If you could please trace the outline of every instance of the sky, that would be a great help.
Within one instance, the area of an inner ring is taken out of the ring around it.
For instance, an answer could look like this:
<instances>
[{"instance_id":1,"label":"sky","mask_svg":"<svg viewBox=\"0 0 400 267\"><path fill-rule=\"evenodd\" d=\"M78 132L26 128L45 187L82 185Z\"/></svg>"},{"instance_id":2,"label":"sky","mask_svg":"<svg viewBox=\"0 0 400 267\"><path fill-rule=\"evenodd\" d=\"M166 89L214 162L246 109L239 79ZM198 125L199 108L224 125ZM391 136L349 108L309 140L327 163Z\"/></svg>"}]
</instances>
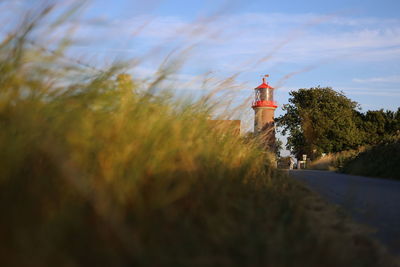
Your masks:
<instances>
[{"instance_id":1,"label":"sky","mask_svg":"<svg viewBox=\"0 0 400 267\"><path fill-rule=\"evenodd\" d=\"M178 0L158 1L148 1L142 5L141 1L107 0L93 0L86 9L85 16L95 21L103 21L108 23L110 40L102 40L103 45L81 47L81 52L113 57L133 57L159 44L163 44L167 51L182 43L196 46L180 74L185 79L211 71L224 78L240 72L238 80L245 83L249 92L259 84L261 74L270 74L270 84L277 86L276 97L280 104L287 103L289 90L319 86L329 86L342 91L350 98L360 103L363 110L374 109L397 109L400 103L400 4L398 0L368 1L349 0L325 1L310 0L306 1L283 0L277 1L182 1ZM206 28L196 33L177 33L182 27L192 29L200 24ZM159 62L155 62L142 65L143 73L151 73ZM105 39L102 32L96 41ZM86 31L93 31L94 25L87 27ZM141 27L139 34L134 30ZM160 53L160 58L166 54Z\"/></svg>"},{"instance_id":2,"label":"sky","mask_svg":"<svg viewBox=\"0 0 400 267\"><path fill-rule=\"evenodd\" d=\"M397 110L400 104L400 0L340 0L330 1L308 0L251 1L195 0L146 0L92 0L87 3L81 11L74 36L76 40L70 54L98 67L118 59L142 59L131 71L133 76L150 78L167 57L181 57L184 62L170 78L174 80L177 94L188 91L194 94L201 92L198 78L207 74L216 78L233 77L238 82L236 101L250 101L254 88L260 84L262 74L270 74L269 83L277 89L275 97L279 105L275 115L283 115L282 105L288 103L289 92L300 88L321 87L332 87L360 104L362 111L381 109ZM239 118L251 122L252 112L250 102ZM31 1L14 0L21 5ZM67 4L73 0L66 0L59 3Z\"/></svg>"}]
</instances>

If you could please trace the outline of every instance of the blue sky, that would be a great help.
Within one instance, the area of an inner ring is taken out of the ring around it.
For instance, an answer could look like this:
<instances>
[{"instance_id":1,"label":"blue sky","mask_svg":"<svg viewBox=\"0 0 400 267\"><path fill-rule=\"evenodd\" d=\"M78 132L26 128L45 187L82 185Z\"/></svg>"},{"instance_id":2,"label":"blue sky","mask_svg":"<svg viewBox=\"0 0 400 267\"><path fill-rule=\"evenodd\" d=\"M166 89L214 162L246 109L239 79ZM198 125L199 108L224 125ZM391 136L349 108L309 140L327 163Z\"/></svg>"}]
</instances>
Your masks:
<instances>
[{"instance_id":1,"label":"blue sky","mask_svg":"<svg viewBox=\"0 0 400 267\"><path fill-rule=\"evenodd\" d=\"M90 3L85 12L87 18L102 20L113 25L109 28L111 40L104 40L101 45L93 45L81 48L84 53L95 53L100 57L133 57L161 43L165 46L165 53L175 45L195 43L196 47L181 73L183 77L197 76L207 71L212 71L221 77L240 72L238 80L247 84L249 90L257 85L261 74L267 73L271 75L270 81L272 85L279 83L277 98L281 104L287 103L288 91L315 86L331 86L335 89L342 90L351 98L359 102L364 109L397 109L400 102L400 1L393 0L379 1L360 1L356 0L322 1L311 0L307 1L282 0L278 1L187 1L174 0L164 1L151 0L142 5L140 1L109 0L95 0ZM182 40L176 37L176 30L181 27L196 27L200 19L211 15L217 15L205 26L205 30L216 31L217 37L210 37L208 32L194 36L186 33L181 34ZM267 60L255 66L248 66L244 62L254 62L266 56ZM132 36L135 28L144 27L139 35ZM282 83L282 79L291 72L296 74ZM151 74L152 63L142 65ZM144 26L140 22L151 21ZM104 31L96 41L104 37ZM158 61L154 60L153 67L157 66ZM160 58L166 54L160 53Z\"/></svg>"},{"instance_id":2,"label":"blue sky","mask_svg":"<svg viewBox=\"0 0 400 267\"><path fill-rule=\"evenodd\" d=\"M188 19L195 17L202 13L207 13L221 9L226 9L234 13L252 12L263 13L283 13L288 14L313 13L326 14L336 12L351 12L355 16L369 16L386 18L391 17L393 18L398 17L398 12L399 4L397 0L384 0L380 1L372 0L342 0L330 1L308 0L291 0L269 1L256 0L248 1L233 0L229 1L217 0L194 0L190 1L180 0L170 0L166 1L150 0L146 1L146 5L143 9L143 3L138 12L136 7L139 2L139 4L143 1L137 1L115 0L111 2L107 0L94 0L92 6L94 13L103 12L106 10L115 12L119 15L128 16L151 10L154 14L184 17ZM133 7L133 10L126 10L127 6Z\"/></svg>"},{"instance_id":3,"label":"blue sky","mask_svg":"<svg viewBox=\"0 0 400 267\"><path fill-rule=\"evenodd\" d=\"M251 125L252 112L250 104L253 88L258 85L262 74L270 74L270 85L277 87L276 98L280 105L287 103L290 90L319 86L329 86L342 91L349 97L359 103L364 111L370 109L387 109L396 110L400 105L400 0L347 0L325 1L312 0L246 1L240 0L232 1L212 0L194 1L170 0L166 1L152 0L141 1L137 0L93 0L88 2L76 24L75 43L70 53L81 60L97 66L112 63L114 59L141 58L140 63L131 70L133 76L150 79L167 55L174 51L173 55L181 55L186 63L172 77L177 93L187 92L198 93L202 74L210 72L215 79L236 75L236 101L248 101L239 117ZM282 110L278 107L276 115L282 114ZM12 3L28 3L16 0ZM72 1L59 1L64 4Z\"/></svg>"}]
</instances>

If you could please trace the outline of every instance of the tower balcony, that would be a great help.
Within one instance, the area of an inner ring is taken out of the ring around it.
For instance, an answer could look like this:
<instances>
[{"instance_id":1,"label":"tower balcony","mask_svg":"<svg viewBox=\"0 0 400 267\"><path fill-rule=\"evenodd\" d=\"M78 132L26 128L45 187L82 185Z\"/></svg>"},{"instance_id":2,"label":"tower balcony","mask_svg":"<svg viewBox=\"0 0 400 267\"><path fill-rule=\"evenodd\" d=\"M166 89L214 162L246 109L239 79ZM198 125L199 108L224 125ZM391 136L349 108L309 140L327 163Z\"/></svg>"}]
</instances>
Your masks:
<instances>
[{"instance_id":1,"label":"tower balcony","mask_svg":"<svg viewBox=\"0 0 400 267\"><path fill-rule=\"evenodd\" d=\"M252 108L263 107L277 108L278 107L277 102L273 101L263 100L259 100L257 101L253 101L252 106Z\"/></svg>"}]
</instances>

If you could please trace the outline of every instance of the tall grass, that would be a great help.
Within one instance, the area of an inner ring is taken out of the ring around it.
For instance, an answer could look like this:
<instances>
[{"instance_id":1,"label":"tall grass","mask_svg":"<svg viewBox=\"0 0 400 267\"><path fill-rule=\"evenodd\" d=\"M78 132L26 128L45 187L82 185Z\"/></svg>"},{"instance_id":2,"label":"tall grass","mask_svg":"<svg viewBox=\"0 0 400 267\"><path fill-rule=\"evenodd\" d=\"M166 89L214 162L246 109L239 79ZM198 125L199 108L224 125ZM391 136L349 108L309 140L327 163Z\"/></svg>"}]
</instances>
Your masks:
<instances>
[{"instance_id":1,"label":"tall grass","mask_svg":"<svg viewBox=\"0 0 400 267\"><path fill-rule=\"evenodd\" d=\"M208 96L195 101L171 97L168 92L154 90L168 75L168 66L149 84L137 79L133 81L116 66L96 74L64 63L61 52L48 54L44 49L35 47L29 39L32 26L19 31L2 41L0 49L0 261L2 266L377 266L385 262L376 246L366 241L360 246L352 235L338 235L331 226L325 227L308 214L304 191L284 176L277 174L273 167L273 156L260 149L257 143L212 127L208 120L214 104Z\"/></svg>"},{"instance_id":2,"label":"tall grass","mask_svg":"<svg viewBox=\"0 0 400 267\"><path fill-rule=\"evenodd\" d=\"M348 161L350 161L355 158L358 154L366 149L365 147L360 147L360 148L352 150L348 150L336 153L329 154L324 157L322 157L313 161L309 164L308 168L316 170L324 170L337 171L341 169Z\"/></svg>"}]
</instances>

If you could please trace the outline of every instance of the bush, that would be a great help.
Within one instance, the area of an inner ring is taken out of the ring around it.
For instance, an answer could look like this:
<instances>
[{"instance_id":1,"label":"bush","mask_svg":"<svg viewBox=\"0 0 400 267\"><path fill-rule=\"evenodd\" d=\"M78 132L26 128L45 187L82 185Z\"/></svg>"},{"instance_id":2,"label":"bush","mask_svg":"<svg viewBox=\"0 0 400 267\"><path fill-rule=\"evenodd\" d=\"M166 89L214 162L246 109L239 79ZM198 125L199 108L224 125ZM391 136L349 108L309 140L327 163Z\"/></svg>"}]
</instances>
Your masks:
<instances>
[{"instance_id":1,"label":"bush","mask_svg":"<svg viewBox=\"0 0 400 267\"><path fill-rule=\"evenodd\" d=\"M387 178L400 179L400 141L398 140L389 143L385 143L374 146L359 154L355 157L347 162L341 167L340 171L351 174L358 175L362 175L366 176Z\"/></svg>"}]
</instances>

